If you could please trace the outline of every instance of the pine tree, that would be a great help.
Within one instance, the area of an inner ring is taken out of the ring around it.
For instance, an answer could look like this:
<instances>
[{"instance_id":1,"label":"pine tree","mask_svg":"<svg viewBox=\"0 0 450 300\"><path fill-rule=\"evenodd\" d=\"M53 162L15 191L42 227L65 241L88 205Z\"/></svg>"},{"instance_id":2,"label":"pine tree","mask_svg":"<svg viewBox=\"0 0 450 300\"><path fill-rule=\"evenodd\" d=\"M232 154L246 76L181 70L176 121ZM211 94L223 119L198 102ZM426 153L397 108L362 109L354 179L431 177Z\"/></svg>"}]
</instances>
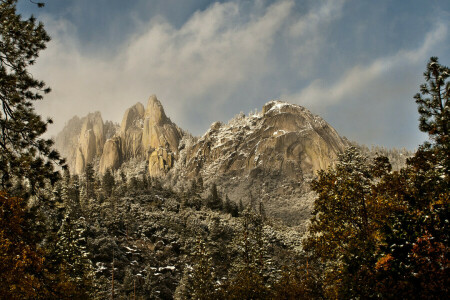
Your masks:
<instances>
[{"instance_id":1,"label":"pine tree","mask_svg":"<svg viewBox=\"0 0 450 300\"><path fill-rule=\"evenodd\" d=\"M241 198L239 201L239 204L238 209L239 213L240 213L244 211L244 206Z\"/></svg>"},{"instance_id":2,"label":"pine tree","mask_svg":"<svg viewBox=\"0 0 450 300\"><path fill-rule=\"evenodd\" d=\"M386 203L380 201L372 196L372 185L391 170L386 158L378 157L372 163L354 147L349 147L340 157L335 167L319 173L319 178L312 182L312 189L318 193L318 197L314 203L314 214L309 229L310 233L305 241L305 249L312 252L316 257L328 265L325 274L327 292L329 297L347 298L358 297L366 298L370 295L369 271L375 263L375 253L380 230L386 218Z\"/></svg>"},{"instance_id":3,"label":"pine tree","mask_svg":"<svg viewBox=\"0 0 450 300\"><path fill-rule=\"evenodd\" d=\"M115 183L115 181L110 169L107 169L102 179L102 187L107 196L111 196Z\"/></svg>"},{"instance_id":4,"label":"pine tree","mask_svg":"<svg viewBox=\"0 0 450 300\"><path fill-rule=\"evenodd\" d=\"M449 68L439 65L437 57L431 57L424 75L427 83L420 86L421 94L416 94L415 98L420 116L419 129L428 133L430 141L421 145L413 157L407 160L407 165L400 172L386 175L374 189L374 193L379 201L390 203L392 208L385 214L389 217L383 228L375 272L377 280L377 293L387 298L395 294L398 298L437 299L445 299L450 291L450 259L450 226L448 220L450 204L450 183L449 164L450 160L448 131L449 127L449 100L450 82L446 82L449 76Z\"/></svg>"},{"instance_id":5,"label":"pine tree","mask_svg":"<svg viewBox=\"0 0 450 300\"><path fill-rule=\"evenodd\" d=\"M212 259L207 247L207 246L200 236L199 238L198 236L196 246L192 255L193 259L192 270L188 274L187 292L188 296L192 299L202 300L217 299L216 291L217 287L215 280L214 267L213 269Z\"/></svg>"},{"instance_id":6,"label":"pine tree","mask_svg":"<svg viewBox=\"0 0 450 300\"><path fill-rule=\"evenodd\" d=\"M47 129L47 125L52 123L51 119L44 121L34 111L34 102L43 99L42 94L50 92L50 88L46 87L44 82L36 79L28 72L28 67L34 64L40 51L46 48L46 44L50 39L41 23L37 24L34 16L24 21L16 11L17 0L0 0L0 97L2 109L0 115L0 129L2 133L0 137L0 187L5 188L11 188L15 179L19 180L26 179L32 194L36 193L36 188L43 187L47 179L52 183L59 179L59 172L55 171L53 166L54 162L64 166L64 161L56 151L52 149L53 140L40 137Z\"/></svg>"},{"instance_id":7,"label":"pine tree","mask_svg":"<svg viewBox=\"0 0 450 300\"><path fill-rule=\"evenodd\" d=\"M92 286L93 274L93 268L92 263L89 258L89 253L86 248L87 242L87 225L84 218L75 216L75 214L66 214L59 229L58 234L59 240L57 244L57 248L58 258L62 259L65 268L67 273L80 292L80 296L87 297Z\"/></svg>"},{"instance_id":8,"label":"pine tree","mask_svg":"<svg viewBox=\"0 0 450 300\"><path fill-rule=\"evenodd\" d=\"M224 284L225 288L223 298L228 299L271 299L271 295L269 275L270 271L267 270L270 264L266 249L268 244L264 237L263 232L264 222L260 215L255 214L250 207L247 207L242 214L241 225L241 230L237 236L235 242L239 249L237 258L233 263L233 267L229 270L228 281Z\"/></svg>"},{"instance_id":9,"label":"pine tree","mask_svg":"<svg viewBox=\"0 0 450 300\"><path fill-rule=\"evenodd\" d=\"M92 164L90 163L89 162L86 166L85 171L85 188L86 196L88 200L95 197L95 172Z\"/></svg>"},{"instance_id":10,"label":"pine tree","mask_svg":"<svg viewBox=\"0 0 450 300\"><path fill-rule=\"evenodd\" d=\"M217 186L214 182L211 187L210 194L207 200L206 206L211 209L214 210L221 210L222 208L222 201L218 193Z\"/></svg>"},{"instance_id":11,"label":"pine tree","mask_svg":"<svg viewBox=\"0 0 450 300\"><path fill-rule=\"evenodd\" d=\"M450 82L446 82L450 75L450 69L447 67L439 64L437 57L431 57L427 65L427 69L424 73L424 77L427 82L420 86L420 93L417 93L414 97L418 106L418 111L420 115L420 122L419 129L424 132L428 133L433 140L440 144L444 144L449 142L450 118L450 105L449 101L450 97Z\"/></svg>"},{"instance_id":12,"label":"pine tree","mask_svg":"<svg viewBox=\"0 0 450 300\"><path fill-rule=\"evenodd\" d=\"M434 149L439 156L440 164L442 164L443 173L448 184L450 184L450 80L448 80L450 73L450 69L440 64L437 57L431 57L427 65L424 75L426 82L420 86L420 92L414 96L415 100L418 105L418 111L420 116L419 121L419 129L428 134L431 140L435 142ZM429 143L425 143L424 148L429 148Z\"/></svg>"}]
</instances>

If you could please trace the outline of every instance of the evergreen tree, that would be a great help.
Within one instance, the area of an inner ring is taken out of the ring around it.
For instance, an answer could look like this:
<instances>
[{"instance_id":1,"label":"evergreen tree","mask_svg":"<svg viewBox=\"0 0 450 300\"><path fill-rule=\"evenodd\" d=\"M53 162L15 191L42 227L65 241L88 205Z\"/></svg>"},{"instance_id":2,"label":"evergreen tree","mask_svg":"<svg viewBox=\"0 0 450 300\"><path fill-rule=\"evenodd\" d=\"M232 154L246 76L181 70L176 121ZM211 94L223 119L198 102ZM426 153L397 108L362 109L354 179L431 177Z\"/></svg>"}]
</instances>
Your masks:
<instances>
[{"instance_id":1,"label":"evergreen tree","mask_svg":"<svg viewBox=\"0 0 450 300\"><path fill-rule=\"evenodd\" d=\"M188 297L192 299L205 300L213 299L217 299L216 290L217 286L215 282L215 278L214 269L211 256L204 241L200 236L197 240L196 246L192 255L193 256L192 269L187 274L188 277L187 290Z\"/></svg>"},{"instance_id":2,"label":"evergreen tree","mask_svg":"<svg viewBox=\"0 0 450 300\"><path fill-rule=\"evenodd\" d=\"M89 253L86 248L87 240L87 225L85 219L82 217L75 217L67 214L63 220L60 228L58 232L59 239L57 245L57 250L58 258L62 260L63 265L72 282L76 285L79 290L81 298L87 298L92 287L93 271L92 262L88 259Z\"/></svg>"},{"instance_id":3,"label":"evergreen tree","mask_svg":"<svg viewBox=\"0 0 450 300\"><path fill-rule=\"evenodd\" d=\"M239 201L239 204L238 209L240 213L244 211L244 206L241 198Z\"/></svg>"},{"instance_id":4,"label":"evergreen tree","mask_svg":"<svg viewBox=\"0 0 450 300\"><path fill-rule=\"evenodd\" d=\"M437 57L431 57L424 75L427 83L420 86L421 94L415 94L415 100L419 107L420 120L419 129L428 133L431 142L425 142L400 172L387 175L377 185L374 191L379 200L391 203L396 203L396 209L391 209L387 214L389 218L383 227L381 244L375 269L377 280L377 292L387 298L395 295L400 298L435 299L445 299L449 293L450 279L450 231L448 219L450 206L450 176L449 172L450 152L450 141L448 136L449 124L449 98L450 84L447 80L449 76L449 68L439 65Z\"/></svg>"},{"instance_id":5,"label":"evergreen tree","mask_svg":"<svg viewBox=\"0 0 450 300\"><path fill-rule=\"evenodd\" d=\"M221 210L222 208L222 201L218 193L217 186L214 182L211 187L210 194L206 201L207 201L206 206L211 209L214 210Z\"/></svg>"},{"instance_id":6,"label":"evergreen tree","mask_svg":"<svg viewBox=\"0 0 450 300\"><path fill-rule=\"evenodd\" d=\"M10 189L13 184L13 179L21 180L25 178L30 187L31 193L36 193L36 189L44 186L46 179L53 183L59 178L59 173L53 169L53 161L64 166L64 161L52 147L54 141L40 137L46 130L48 124L52 123L51 119L44 121L34 112L34 102L43 99L42 94L50 92L50 88L46 87L44 82L36 79L28 72L28 67L34 64L40 51L46 48L46 44L50 39L41 23L37 24L34 16L24 21L16 11L17 0L0 0L0 97L2 109L0 113L0 129L2 133L0 137L0 187Z\"/></svg>"},{"instance_id":7,"label":"evergreen tree","mask_svg":"<svg viewBox=\"0 0 450 300\"><path fill-rule=\"evenodd\" d=\"M444 144L449 143L450 117L450 81L447 81L450 75L450 69L447 67L439 64L437 57L431 57L424 74L426 82L420 86L420 93L417 93L414 97L418 106L418 111L420 115L420 120L419 129L424 132L428 133L431 139L435 140L438 144Z\"/></svg>"},{"instance_id":8,"label":"evergreen tree","mask_svg":"<svg viewBox=\"0 0 450 300\"><path fill-rule=\"evenodd\" d=\"M102 179L102 187L107 196L111 196L113 189L115 185L115 181L110 169L107 169Z\"/></svg>"},{"instance_id":9,"label":"evergreen tree","mask_svg":"<svg viewBox=\"0 0 450 300\"><path fill-rule=\"evenodd\" d=\"M372 184L390 171L390 166L384 157L376 158L372 163L354 147L349 147L340 157L335 167L319 173L319 178L312 182L312 189L318 193L318 197L315 201L314 206L315 216L311 219L310 234L305 241L305 249L311 251L323 262L328 265L325 274L327 297L347 298L359 297L366 298L371 296L370 281L370 270L375 262L375 252L380 229L385 219L386 209L378 199L372 197Z\"/></svg>"},{"instance_id":10,"label":"evergreen tree","mask_svg":"<svg viewBox=\"0 0 450 300\"><path fill-rule=\"evenodd\" d=\"M95 197L95 172L92 164L90 163L89 162L86 166L85 171L85 190L86 196L88 200Z\"/></svg>"},{"instance_id":11,"label":"evergreen tree","mask_svg":"<svg viewBox=\"0 0 450 300\"><path fill-rule=\"evenodd\" d=\"M418 111L420 116L419 121L419 129L428 134L430 139L434 142L434 149L432 149L438 157L439 163L442 167L443 175L448 184L450 184L450 93L450 80L448 80L450 73L450 68L439 64L438 57L431 57L427 65L424 75L426 82L420 86L420 92L414 96L415 100L418 105ZM425 143L422 148L429 148L430 143Z\"/></svg>"},{"instance_id":12,"label":"evergreen tree","mask_svg":"<svg viewBox=\"0 0 450 300\"><path fill-rule=\"evenodd\" d=\"M269 278L271 272L268 269L271 263L267 256L267 251L266 249L268 244L264 237L263 232L264 222L260 215L255 214L249 207L244 210L241 222L241 231L237 237L235 242L239 248L238 255L233 266L229 271L228 280L224 285L225 286L222 297L225 299L271 299L271 284L273 283Z\"/></svg>"}]
</instances>

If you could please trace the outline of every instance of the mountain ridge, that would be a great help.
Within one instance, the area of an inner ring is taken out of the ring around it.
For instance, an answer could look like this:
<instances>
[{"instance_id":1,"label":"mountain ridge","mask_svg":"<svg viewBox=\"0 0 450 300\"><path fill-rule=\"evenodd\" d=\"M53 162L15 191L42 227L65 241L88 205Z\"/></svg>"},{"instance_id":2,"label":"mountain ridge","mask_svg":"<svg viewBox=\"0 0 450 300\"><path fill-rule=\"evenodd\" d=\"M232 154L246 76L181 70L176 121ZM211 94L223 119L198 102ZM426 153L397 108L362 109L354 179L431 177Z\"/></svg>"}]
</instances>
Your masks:
<instances>
[{"instance_id":1,"label":"mountain ridge","mask_svg":"<svg viewBox=\"0 0 450 300\"><path fill-rule=\"evenodd\" d=\"M267 206L269 214L285 221L289 224L302 224L309 218L312 206L312 195L309 188L309 182L317 171L330 167L348 144L347 140L339 135L335 129L319 116L313 114L304 107L277 100L268 101L259 112L246 116L241 113L227 123L215 122L202 137L194 137L171 121L166 115L163 106L156 96L151 95L146 106L139 102L127 109L120 125L104 124L99 112L80 118L75 117L67 124L75 129L64 128L57 138L56 147L64 154L68 153L69 166L76 166L71 171L76 174L82 174L86 165L92 162L100 174L104 174L108 168L114 171L120 170L125 162L134 160L145 164L144 172L153 177L158 177L166 184L178 189L188 189L193 180L198 180L200 176L205 185L216 184L221 192L237 203L241 199L244 203L258 201ZM74 162L73 148L77 149Z\"/></svg>"}]
</instances>

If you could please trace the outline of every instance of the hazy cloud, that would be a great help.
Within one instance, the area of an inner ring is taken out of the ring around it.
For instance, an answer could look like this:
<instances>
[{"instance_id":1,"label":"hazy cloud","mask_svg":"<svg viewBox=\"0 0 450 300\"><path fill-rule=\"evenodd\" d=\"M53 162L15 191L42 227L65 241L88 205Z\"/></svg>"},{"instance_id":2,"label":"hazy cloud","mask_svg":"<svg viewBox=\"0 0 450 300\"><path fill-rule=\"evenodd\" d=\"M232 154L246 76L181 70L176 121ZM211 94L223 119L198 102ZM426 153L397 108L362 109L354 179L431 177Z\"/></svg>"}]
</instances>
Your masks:
<instances>
[{"instance_id":1,"label":"hazy cloud","mask_svg":"<svg viewBox=\"0 0 450 300\"><path fill-rule=\"evenodd\" d=\"M226 121L240 111L247 112L262 105L273 98L279 98L303 105L324 116L340 133L361 142L414 147L424 138L417 134L415 106L411 99L421 81L421 74L429 56L448 52L448 21L444 14L432 30L426 26L418 32L420 45L401 44L393 45L391 36L385 41L379 40L380 48L397 49L378 56L371 48L364 49L365 38L370 39L370 26L362 25L370 8L358 1L330 0L319 1L269 0L248 1L238 0L205 5L204 0L195 12L176 20L169 18L171 9L156 1L162 14L154 13L146 20L136 9L150 9L147 1L136 2L132 11L119 11L124 3L116 1L114 13L121 13L119 20L127 20L128 29L119 30L117 39L108 38L109 50L100 36L98 42L94 38L99 35L79 32L90 27L77 25L77 18L65 18L56 14L40 16L53 38L32 71L35 76L45 80L54 90L37 106L40 113L54 118L55 124L49 131L54 134L61 129L65 121L76 114L80 116L96 110L101 111L104 119L120 122L125 109L139 101L145 103L150 94L156 94L174 122L195 134L202 134L214 120ZM112 36L120 24L105 25L101 27L110 29L105 35ZM401 41L402 32L387 32L394 35ZM391 20L373 19L371 24ZM197 1L192 0L187 5L192 9ZM71 2L71 8L77 6L79 2ZM106 5L105 14L111 13ZM437 53L432 51L438 48L443 49ZM392 17L393 24L400 22ZM141 16L130 22L137 15Z\"/></svg>"},{"instance_id":2,"label":"hazy cloud","mask_svg":"<svg viewBox=\"0 0 450 300\"><path fill-rule=\"evenodd\" d=\"M306 106L319 113L327 113L331 107L341 106L340 110L347 114L349 118L340 118L340 123L337 119L336 122L348 127L361 128L364 132L353 129L352 137L368 144L377 142L385 134L398 135L397 140L405 143L409 139L423 139L422 135L417 132L409 132L405 135L404 128L395 128L391 123L387 124L382 111L377 113L379 109L384 110L384 115L391 115L393 108L403 108L402 112L395 112L394 114L410 113L412 109L405 109L405 107L415 107L411 97L418 88L415 80L420 74L412 73L407 71L415 68L420 69L432 54L432 49L447 39L447 26L441 23L426 35L422 44L419 48L410 50L402 49L392 56L378 58L368 65L357 65L351 68L343 77L332 83L319 79L315 80L308 86L296 94L282 96L283 99ZM405 100L403 95L408 92L411 96L408 100L411 105L405 104L400 107L398 103Z\"/></svg>"},{"instance_id":3,"label":"hazy cloud","mask_svg":"<svg viewBox=\"0 0 450 300\"><path fill-rule=\"evenodd\" d=\"M293 1L281 1L270 6L260 15L256 15L246 19L241 16L239 3L214 4L204 11L197 12L178 30L163 18L152 19L147 25L147 29L140 34L132 37L121 45L122 51L118 56L106 58L82 54L77 43L73 38L73 26L61 20L45 20L53 35L53 40L40 59L35 72L53 87L53 91L39 108L47 114L52 115L59 124L67 120L70 115L77 114L83 115L92 110L99 110L107 117L119 122L125 109L138 101L145 102L149 94L156 93L174 120L186 119L185 110L189 107L195 106L204 114L214 118L220 117L220 112L215 109L227 100L236 87L250 78L254 79L269 71L268 54L272 48L274 36L289 16L293 5Z\"/></svg>"}]
</instances>

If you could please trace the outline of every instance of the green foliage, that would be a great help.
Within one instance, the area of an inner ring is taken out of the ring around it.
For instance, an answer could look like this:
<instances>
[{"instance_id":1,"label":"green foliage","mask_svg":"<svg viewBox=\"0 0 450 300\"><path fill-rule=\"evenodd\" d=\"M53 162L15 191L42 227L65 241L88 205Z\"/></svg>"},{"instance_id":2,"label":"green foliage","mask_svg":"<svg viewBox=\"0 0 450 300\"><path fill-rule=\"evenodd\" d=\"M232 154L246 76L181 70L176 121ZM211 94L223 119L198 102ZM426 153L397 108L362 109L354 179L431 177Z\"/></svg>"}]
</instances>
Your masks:
<instances>
[{"instance_id":1,"label":"green foliage","mask_svg":"<svg viewBox=\"0 0 450 300\"><path fill-rule=\"evenodd\" d=\"M53 140L41 138L51 120L43 121L40 116L35 113L33 106L34 102L43 99L42 95L50 91L43 81L36 80L28 71L28 67L34 64L40 51L44 49L50 38L45 31L41 23L37 24L33 17L27 20L22 20L20 15L16 13L16 0L1 0L0 5L0 97L2 108L0 112L0 128L2 133L0 139L0 185L4 188L11 188L14 180L26 179L32 194L36 193L36 189L45 186L46 179L53 183L59 178L59 173L53 169L53 162L63 165L64 161L55 150L51 148Z\"/></svg>"},{"instance_id":2,"label":"green foliage","mask_svg":"<svg viewBox=\"0 0 450 300\"><path fill-rule=\"evenodd\" d=\"M424 74L426 82L420 86L420 93L417 93L414 97L418 106L418 111L420 115L420 122L419 129L424 132L428 133L431 139L435 140L439 144L445 144L449 142L450 106L449 100L450 98L450 81L447 81L450 75L450 69L447 67L439 64L437 57L431 57Z\"/></svg>"}]
</instances>

